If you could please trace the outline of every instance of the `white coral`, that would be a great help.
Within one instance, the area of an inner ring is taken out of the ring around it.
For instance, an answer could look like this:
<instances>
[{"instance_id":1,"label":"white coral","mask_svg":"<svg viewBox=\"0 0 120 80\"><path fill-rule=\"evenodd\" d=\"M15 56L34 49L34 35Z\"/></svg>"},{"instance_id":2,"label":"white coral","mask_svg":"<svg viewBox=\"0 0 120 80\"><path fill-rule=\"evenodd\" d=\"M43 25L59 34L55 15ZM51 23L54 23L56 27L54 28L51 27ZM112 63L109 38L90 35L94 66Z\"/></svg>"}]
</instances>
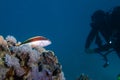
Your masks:
<instances>
[{"instance_id":1,"label":"white coral","mask_svg":"<svg viewBox=\"0 0 120 80\"><path fill-rule=\"evenodd\" d=\"M13 65L11 56L7 54L5 56L5 62L7 65L7 66L11 67Z\"/></svg>"},{"instance_id":2,"label":"white coral","mask_svg":"<svg viewBox=\"0 0 120 80\"><path fill-rule=\"evenodd\" d=\"M33 52L29 54L30 58L31 61L35 63L36 62L37 62L40 57L40 55L38 51L34 50L31 51Z\"/></svg>"},{"instance_id":3,"label":"white coral","mask_svg":"<svg viewBox=\"0 0 120 80\"><path fill-rule=\"evenodd\" d=\"M60 80L65 80L64 73L62 71L60 74Z\"/></svg>"},{"instance_id":4,"label":"white coral","mask_svg":"<svg viewBox=\"0 0 120 80\"><path fill-rule=\"evenodd\" d=\"M19 61L16 57L13 57L7 54L5 56L5 63L8 65L6 66L13 67L11 66L15 67L19 67L20 66Z\"/></svg>"},{"instance_id":5,"label":"white coral","mask_svg":"<svg viewBox=\"0 0 120 80\"><path fill-rule=\"evenodd\" d=\"M7 41L14 43L17 43L17 41L15 37L10 35L9 34L6 38L6 42Z\"/></svg>"},{"instance_id":6,"label":"white coral","mask_svg":"<svg viewBox=\"0 0 120 80\"><path fill-rule=\"evenodd\" d=\"M18 51L17 55L19 56L23 54L23 53L26 54L31 54L32 50L31 46L27 45L22 45L18 47L16 47L17 52Z\"/></svg>"}]
</instances>

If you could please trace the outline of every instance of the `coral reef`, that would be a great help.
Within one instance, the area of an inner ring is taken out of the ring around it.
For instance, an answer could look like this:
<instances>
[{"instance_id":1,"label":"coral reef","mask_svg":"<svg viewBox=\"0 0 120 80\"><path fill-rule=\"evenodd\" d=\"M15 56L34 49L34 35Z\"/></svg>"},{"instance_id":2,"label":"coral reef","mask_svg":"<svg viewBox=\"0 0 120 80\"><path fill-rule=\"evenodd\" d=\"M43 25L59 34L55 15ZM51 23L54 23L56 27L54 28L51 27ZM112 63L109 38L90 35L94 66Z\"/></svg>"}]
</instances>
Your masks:
<instances>
[{"instance_id":1,"label":"coral reef","mask_svg":"<svg viewBox=\"0 0 120 80\"><path fill-rule=\"evenodd\" d=\"M62 70L62 66L59 62L57 57L54 52L50 50L46 50L43 45L43 40L42 42L42 46L37 45L37 47L35 44L31 45L27 44L27 40L25 43L17 42L16 38L13 36L8 35L4 40L4 37L2 36L0 36L0 80L65 80L64 74ZM29 43L35 40L33 37L32 40L28 42ZM39 39L43 39L44 38L40 38L39 36ZM38 37L36 38L38 39Z\"/></svg>"},{"instance_id":2,"label":"coral reef","mask_svg":"<svg viewBox=\"0 0 120 80\"><path fill-rule=\"evenodd\" d=\"M80 76L76 79L79 80L92 80L87 76L89 75L86 75L84 73L80 74Z\"/></svg>"}]
</instances>

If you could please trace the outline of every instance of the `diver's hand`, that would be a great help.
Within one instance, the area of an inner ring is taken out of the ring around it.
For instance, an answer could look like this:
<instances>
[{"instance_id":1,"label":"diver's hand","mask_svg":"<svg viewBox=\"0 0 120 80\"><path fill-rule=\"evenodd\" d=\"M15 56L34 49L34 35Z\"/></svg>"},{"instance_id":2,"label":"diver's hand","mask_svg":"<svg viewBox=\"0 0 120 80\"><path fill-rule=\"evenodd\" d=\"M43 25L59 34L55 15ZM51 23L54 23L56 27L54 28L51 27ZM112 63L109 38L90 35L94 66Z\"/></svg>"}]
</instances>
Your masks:
<instances>
[{"instance_id":1,"label":"diver's hand","mask_svg":"<svg viewBox=\"0 0 120 80\"><path fill-rule=\"evenodd\" d=\"M85 48L85 52L89 54L91 54L95 53L94 49L87 48L86 50Z\"/></svg>"}]
</instances>

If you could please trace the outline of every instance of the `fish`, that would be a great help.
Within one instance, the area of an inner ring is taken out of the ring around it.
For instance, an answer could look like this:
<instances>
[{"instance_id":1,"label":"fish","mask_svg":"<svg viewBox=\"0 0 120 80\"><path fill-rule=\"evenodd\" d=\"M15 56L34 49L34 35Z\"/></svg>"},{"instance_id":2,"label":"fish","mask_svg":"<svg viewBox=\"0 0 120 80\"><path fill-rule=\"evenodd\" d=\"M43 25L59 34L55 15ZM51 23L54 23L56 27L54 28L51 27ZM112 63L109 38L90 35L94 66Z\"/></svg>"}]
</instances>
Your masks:
<instances>
[{"instance_id":1,"label":"fish","mask_svg":"<svg viewBox=\"0 0 120 80\"><path fill-rule=\"evenodd\" d=\"M41 36L37 36L30 38L21 43L20 45L27 44L31 46L36 46L45 47L51 44L51 41L45 37Z\"/></svg>"}]
</instances>

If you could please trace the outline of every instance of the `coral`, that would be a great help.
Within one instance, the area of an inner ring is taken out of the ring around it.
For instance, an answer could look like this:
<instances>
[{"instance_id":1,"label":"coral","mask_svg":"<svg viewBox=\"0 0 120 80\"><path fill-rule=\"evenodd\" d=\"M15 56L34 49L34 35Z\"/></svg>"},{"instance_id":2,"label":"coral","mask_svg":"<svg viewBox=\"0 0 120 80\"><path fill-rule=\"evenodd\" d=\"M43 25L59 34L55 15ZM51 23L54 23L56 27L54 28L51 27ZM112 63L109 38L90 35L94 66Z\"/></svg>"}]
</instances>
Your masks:
<instances>
[{"instance_id":1,"label":"coral","mask_svg":"<svg viewBox=\"0 0 120 80\"><path fill-rule=\"evenodd\" d=\"M88 77L89 76L84 74L84 73L82 73L77 80L92 80Z\"/></svg>"},{"instance_id":2,"label":"coral","mask_svg":"<svg viewBox=\"0 0 120 80\"><path fill-rule=\"evenodd\" d=\"M17 41L15 37L10 35L9 34L6 38L6 40L7 42L16 43Z\"/></svg>"},{"instance_id":3,"label":"coral","mask_svg":"<svg viewBox=\"0 0 120 80\"><path fill-rule=\"evenodd\" d=\"M42 44L42 47L37 45L32 46L26 43L22 44L24 43L21 44L21 42L17 42L16 38L13 36L10 35L5 38L2 36L0 36L0 80L65 80L64 74L62 70L62 66L59 62L57 57L54 52L50 50L46 50ZM32 38L33 40L35 39L33 38Z\"/></svg>"}]
</instances>

